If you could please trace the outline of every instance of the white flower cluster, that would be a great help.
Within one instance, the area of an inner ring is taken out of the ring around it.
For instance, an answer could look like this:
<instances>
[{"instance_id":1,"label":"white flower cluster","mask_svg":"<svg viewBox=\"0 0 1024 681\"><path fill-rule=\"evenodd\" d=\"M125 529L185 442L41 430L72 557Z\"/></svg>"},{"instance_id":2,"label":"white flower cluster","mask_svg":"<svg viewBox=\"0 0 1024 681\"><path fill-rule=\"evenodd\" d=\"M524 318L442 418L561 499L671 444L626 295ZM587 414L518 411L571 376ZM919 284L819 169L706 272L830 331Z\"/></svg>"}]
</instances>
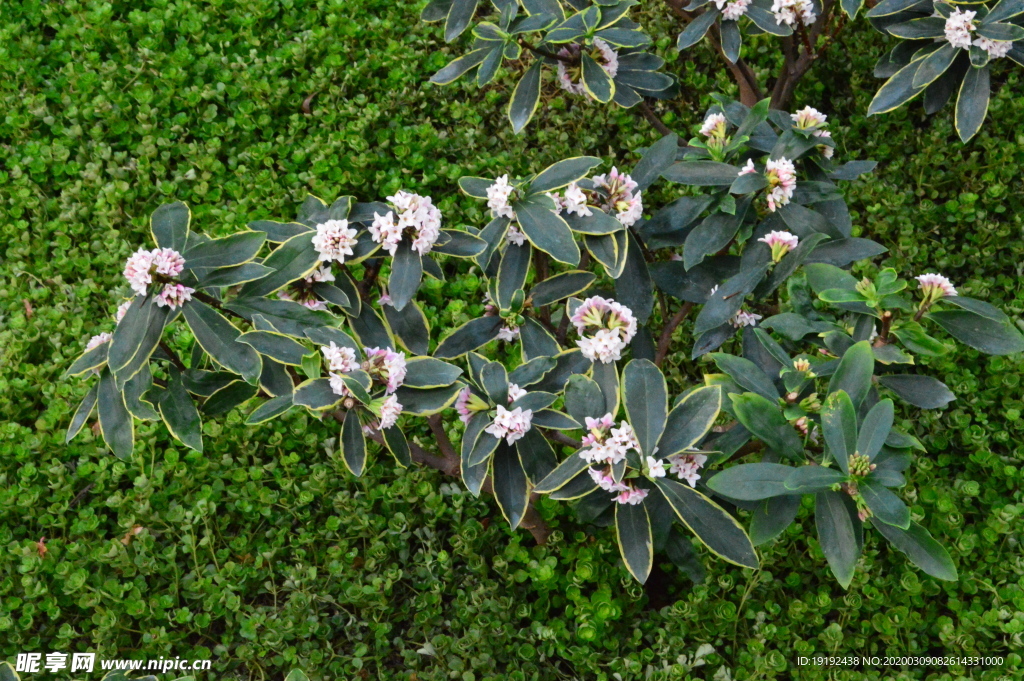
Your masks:
<instances>
[{"instance_id":1,"label":"white flower cluster","mask_svg":"<svg viewBox=\"0 0 1024 681\"><path fill-rule=\"evenodd\" d=\"M581 338L577 343L583 355L592 361L600 361L606 364L621 358L621 352L629 345L637 330L637 321L630 309L617 302L597 296L592 296L584 301L570 318Z\"/></svg>"},{"instance_id":2,"label":"white flower cluster","mask_svg":"<svg viewBox=\"0 0 1024 681\"><path fill-rule=\"evenodd\" d=\"M353 249L357 243L357 230L349 226L348 220L343 219L339 220L331 220L317 225L315 235L311 238L315 249L319 254L319 261L345 263L345 257L353 255Z\"/></svg>"},{"instance_id":3,"label":"white flower cluster","mask_svg":"<svg viewBox=\"0 0 1024 681\"><path fill-rule=\"evenodd\" d=\"M407 372L405 354L401 352L396 352L390 348L375 348L364 348L365 360L362 367L365 371L385 385L388 395L396 391L403 383Z\"/></svg>"},{"instance_id":4,"label":"white flower cluster","mask_svg":"<svg viewBox=\"0 0 1024 681\"><path fill-rule=\"evenodd\" d=\"M520 387L514 383L508 383L508 401L510 404L514 402L518 399L528 394L528 391Z\"/></svg>"},{"instance_id":5,"label":"white flower cluster","mask_svg":"<svg viewBox=\"0 0 1024 681\"><path fill-rule=\"evenodd\" d=\"M515 188L509 183L507 174L498 178L490 185L486 191L488 207L491 211L492 218L505 217L511 219L515 219L515 214L510 204L509 200Z\"/></svg>"},{"instance_id":6,"label":"white flower cluster","mask_svg":"<svg viewBox=\"0 0 1024 681\"><path fill-rule=\"evenodd\" d=\"M585 89L582 80L581 69L577 67L570 72L570 68L565 61L559 60L557 69L557 73L560 86L565 90L573 94L585 94ZM603 40L596 37L593 41L593 46L598 52L595 59L609 77L614 78L618 70L618 56L616 51ZM578 61L582 48L577 42L563 48L558 52L558 56L571 60ZM574 75L579 79L574 81Z\"/></svg>"},{"instance_id":7,"label":"white flower cluster","mask_svg":"<svg viewBox=\"0 0 1024 681\"><path fill-rule=\"evenodd\" d=\"M952 10L950 16L945 19L944 33L946 39L953 47L970 51L971 45L976 46L988 53L990 59L998 59L1006 56L1013 46L1013 41L999 41L979 36L975 38L973 33L977 28L975 21L978 12L969 10L961 10L957 8Z\"/></svg>"},{"instance_id":8,"label":"white flower cluster","mask_svg":"<svg viewBox=\"0 0 1024 681\"><path fill-rule=\"evenodd\" d=\"M715 0L716 7L722 12L723 19L733 21L737 20L745 14L752 0Z\"/></svg>"},{"instance_id":9,"label":"white flower cluster","mask_svg":"<svg viewBox=\"0 0 1024 681\"><path fill-rule=\"evenodd\" d=\"M374 219L369 228L371 237L393 256L396 252L406 230L410 230L413 238L411 248L422 256L430 252L440 233L441 213L432 203L431 198L400 190L394 195L386 198L395 209L382 216L374 212Z\"/></svg>"},{"instance_id":10,"label":"white flower cluster","mask_svg":"<svg viewBox=\"0 0 1024 681\"><path fill-rule=\"evenodd\" d=\"M341 375L349 373L359 368L359 362L355 350L348 347L339 347L332 341L329 346L322 347L321 351L327 364L331 389L336 395L349 396L350 392Z\"/></svg>"},{"instance_id":11,"label":"white flower cluster","mask_svg":"<svg viewBox=\"0 0 1024 681\"><path fill-rule=\"evenodd\" d=\"M815 128L812 133L814 137L831 138L831 132L823 128L827 125L827 116L812 107L808 106L803 109L790 115L796 127L803 130ZM834 151L833 147L826 145L819 145L819 149L826 158L832 158Z\"/></svg>"},{"instance_id":12,"label":"white flower cluster","mask_svg":"<svg viewBox=\"0 0 1024 681\"><path fill-rule=\"evenodd\" d=\"M793 196L796 185L795 165L788 159L783 157L776 160L767 160L765 174L768 181L768 193L767 198L769 210L773 212L780 206L788 204Z\"/></svg>"},{"instance_id":13,"label":"white flower cluster","mask_svg":"<svg viewBox=\"0 0 1024 681\"><path fill-rule=\"evenodd\" d=\"M514 342L520 337L520 328L517 326L511 326L506 324L500 328L496 337L499 340L507 342Z\"/></svg>"},{"instance_id":14,"label":"white flower cluster","mask_svg":"<svg viewBox=\"0 0 1024 681\"><path fill-rule=\"evenodd\" d=\"M642 192L632 193L639 186L628 174L619 172L614 166L609 173L595 176L592 180L595 188L603 189L607 195L607 200L601 207L605 212L614 213L617 220L626 227L630 227L640 219L643 211Z\"/></svg>"},{"instance_id":15,"label":"white flower cluster","mask_svg":"<svg viewBox=\"0 0 1024 681\"><path fill-rule=\"evenodd\" d=\"M739 329L748 326L756 326L757 321L763 318L761 315L740 310L728 321L735 328ZM709 297L714 295L719 288L716 284L709 292Z\"/></svg>"},{"instance_id":16,"label":"white flower cluster","mask_svg":"<svg viewBox=\"0 0 1024 681\"><path fill-rule=\"evenodd\" d=\"M555 203L557 210L569 213L574 213L582 217L590 216L593 214L587 204L588 199L586 195L576 182L572 182L564 189L564 196L560 196L556 193L548 192L547 194Z\"/></svg>"},{"instance_id":17,"label":"white flower cluster","mask_svg":"<svg viewBox=\"0 0 1024 681\"><path fill-rule=\"evenodd\" d=\"M784 24L794 28L800 23L804 26L810 26L817 19L812 2L809 0L774 0L771 10L774 15L778 25Z\"/></svg>"},{"instance_id":18,"label":"white flower cluster","mask_svg":"<svg viewBox=\"0 0 1024 681\"><path fill-rule=\"evenodd\" d=\"M688 483L693 487L700 478L699 471L707 460L707 456L703 454L691 453L685 453L669 457L670 467L670 472Z\"/></svg>"},{"instance_id":19,"label":"white flower cluster","mask_svg":"<svg viewBox=\"0 0 1024 681\"><path fill-rule=\"evenodd\" d=\"M102 344L112 340L112 334L106 332L102 332L91 337L84 350L87 352L97 347Z\"/></svg>"},{"instance_id":20,"label":"white flower cluster","mask_svg":"<svg viewBox=\"0 0 1024 681\"><path fill-rule=\"evenodd\" d=\"M586 417L585 421L588 432L582 439L582 447L578 453L580 457L591 463L615 464L623 460L630 449L640 452L640 445L630 424L625 421L620 421L618 428L614 427L614 417L609 413L598 419Z\"/></svg>"},{"instance_id":21,"label":"white flower cluster","mask_svg":"<svg viewBox=\"0 0 1024 681\"><path fill-rule=\"evenodd\" d=\"M526 237L515 224L510 224L506 231L505 238L507 243L519 246L523 245L526 241Z\"/></svg>"},{"instance_id":22,"label":"white flower cluster","mask_svg":"<svg viewBox=\"0 0 1024 681\"><path fill-rule=\"evenodd\" d=\"M506 442L511 445L521 438L530 430L533 414L531 409L524 410L520 407L510 410L499 404L496 408L496 415L492 423L485 428L486 432L499 439L505 438Z\"/></svg>"},{"instance_id":23,"label":"white flower cluster","mask_svg":"<svg viewBox=\"0 0 1024 681\"><path fill-rule=\"evenodd\" d=\"M963 11L959 9L953 9L949 17L946 18L944 30L946 40L952 45L957 48L969 50L972 44L972 32L976 29L976 25L973 21L976 15L976 11Z\"/></svg>"}]
</instances>

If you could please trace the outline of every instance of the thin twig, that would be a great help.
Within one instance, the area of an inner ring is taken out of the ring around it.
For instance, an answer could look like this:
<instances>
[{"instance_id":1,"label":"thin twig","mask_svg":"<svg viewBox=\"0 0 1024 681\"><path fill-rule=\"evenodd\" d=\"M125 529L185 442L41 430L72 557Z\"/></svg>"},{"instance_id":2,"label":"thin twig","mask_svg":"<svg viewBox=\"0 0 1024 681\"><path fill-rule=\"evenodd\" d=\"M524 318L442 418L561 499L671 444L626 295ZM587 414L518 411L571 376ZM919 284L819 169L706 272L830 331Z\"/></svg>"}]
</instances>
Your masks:
<instances>
[{"instance_id":1,"label":"thin twig","mask_svg":"<svg viewBox=\"0 0 1024 681\"><path fill-rule=\"evenodd\" d=\"M159 347L168 355L170 360L178 370L183 372L187 370L187 368L180 359L177 354L165 341L161 340L159 343Z\"/></svg>"},{"instance_id":2,"label":"thin twig","mask_svg":"<svg viewBox=\"0 0 1024 681\"><path fill-rule=\"evenodd\" d=\"M668 353L671 343L673 334L675 330L686 318L694 306L693 302L686 302L667 324L663 329L658 342L655 358L655 364L661 366Z\"/></svg>"}]
</instances>

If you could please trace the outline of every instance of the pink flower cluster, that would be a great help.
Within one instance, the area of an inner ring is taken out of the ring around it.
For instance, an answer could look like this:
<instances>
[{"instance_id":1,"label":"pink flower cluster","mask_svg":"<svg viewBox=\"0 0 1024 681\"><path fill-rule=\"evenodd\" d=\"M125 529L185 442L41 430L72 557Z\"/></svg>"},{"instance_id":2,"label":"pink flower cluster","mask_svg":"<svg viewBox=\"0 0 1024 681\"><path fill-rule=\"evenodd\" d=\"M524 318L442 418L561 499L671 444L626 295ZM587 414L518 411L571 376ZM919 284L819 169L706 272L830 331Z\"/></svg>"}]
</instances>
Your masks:
<instances>
[{"instance_id":1,"label":"pink flower cluster","mask_svg":"<svg viewBox=\"0 0 1024 681\"><path fill-rule=\"evenodd\" d=\"M375 212L373 221L369 228L373 240L381 245L390 255L394 255L407 229L412 237L412 249L422 256L430 252L440 233L441 213L432 203L431 198L400 190L395 195L387 197L394 209L381 216Z\"/></svg>"},{"instance_id":2,"label":"pink flower cluster","mask_svg":"<svg viewBox=\"0 0 1024 681\"><path fill-rule=\"evenodd\" d=\"M565 61L559 60L557 69L557 73L560 86L565 90L573 94L584 94L586 90L582 82L581 70L576 68L570 73L570 68ZM618 56L616 51L603 40L596 37L593 41L593 46L597 51L596 60L609 77L614 78L618 70ZM557 54L561 57L577 61L582 50L581 44L573 43L561 49ZM574 81L574 75L578 79Z\"/></svg>"},{"instance_id":3,"label":"pink flower cluster","mask_svg":"<svg viewBox=\"0 0 1024 681\"><path fill-rule=\"evenodd\" d=\"M176 309L191 300L191 294L195 292L195 289L179 284L171 283L167 283L161 292L156 296L155 301L158 307L168 307L172 310Z\"/></svg>"},{"instance_id":4,"label":"pink flower cluster","mask_svg":"<svg viewBox=\"0 0 1024 681\"><path fill-rule=\"evenodd\" d=\"M401 414L403 407L398 401L397 396L393 395L389 395L382 403L380 409L380 422L378 428L382 430L392 427L397 421L399 415Z\"/></svg>"},{"instance_id":5,"label":"pink flower cluster","mask_svg":"<svg viewBox=\"0 0 1024 681\"><path fill-rule=\"evenodd\" d=\"M84 350L87 352L97 347L102 344L112 340L112 334L106 332L102 332L91 337Z\"/></svg>"},{"instance_id":6,"label":"pink flower cluster","mask_svg":"<svg viewBox=\"0 0 1024 681\"><path fill-rule=\"evenodd\" d=\"M707 461L707 456L703 454L693 453L685 453L669 457L670 467L670 472L689 483L693 488L700 477L699 471Z\"/></svg>"},{"instance_id":7,"label":"pink flower cluster","mask_svg":"<svg viewBox=\"0 0 1024 681\"><path fill-rule=\"evenodd\" d=\"M598 419L586 417L585 422L588 432L582 439L582 447L578 453L581 458L592 463L614 464L623 460L630 449L640 452L640 445L630 424L625 421L621 421L618 428L614 427L614 417L609 413Z\"/></svg>"},{"instance_id":8,"label":"pink flower cluster","mask_svg":"<svg viewBox=\"0 0 1024 681\"><path fill-rule=\"evenodd\" d=\"M939 274L931 273L927 273L916 277L923 297L929 303L944 297L958 295L957 291L948 278Z\"/></svg>"},{"instance_id":9,"label":"pink flower cluster","mask_svg":"<svg viewBox=\"0 0 1024 681\"><path fill-rule=\"evenodd\" d=\"M496 408L496 415L492 423L483 430L498 439L505 438L506 442L511 445L524 436L526 432L530 430L533 412L528 409L524 410L520 407L510 410L499 404Z\"/></svg>"},{"instance_id":10,"label":"pink flower cluster","mask_svg":"<svg viewBox=\"0 0 1024 681\"><path fill-rule=\"evenodd\" d=\"M628 174L619 172L615 166L607 175L603 174L595 176L592 181L595 188L603 190L607 197L605 203L600 207L606 212L615 215L616 219L626 227L630 227L640 219L643 211L642 192L633 193L639 185Z\"/></svg>"},{"instance_id":11,"label":"pink flower cluster","mask_svg":"<svg viewBox=\"0 0 1024 681\"><path fill-rule=\"evenodd\" d=\"M321 261L344 263L346 256L353 256L353 249L357 244L357 230L349 226L348 220L342 219L340 220L329 220L316 226L316 234L312 237L312 241Z\"/></svg>"},{"instance_id":12,"label":"pink flower cluster","mask_svg":"<svg viewBox=\"0 0 1024 681\"><path fill-rule=\"evenodd\" d=\"M577 343L586 358L608 364L621 358L621 353L628 345L637 331L637 321L630 309L619 303L599 296L586 298L570 318L581 338Z\"/></svg>"},{"instance_id":13,"label":"pink flower cluster","mask_svg":"<svg viewBox=\"0 0 1024 681\"><path fill-rule=\"evenodd\" d=\"M519 338L520 330L518 326L511 326L507 324L500 328L497 335L497 339L506 342L513 342Z\"/></svg>"},{"instance_id":14,"label":"pink flower cluster","mask_svg":"<svg viewBox=\"0 0 1024 681\"><path fill-rule=\"evenodd\" d=\"M374 378L385 385L388 395L394 392L403 384L406 374L406 362L404 353L394 351L390 348L363 348L366 359L361 367Z\"/></svg>"},{"instance_id":15,"label":"pink flower cluster","mask_svg":"<svg viewBox=\"0 0 1024 681\"><path fill-rule=\"evenodd\" d=\"M616 482L610 472L606 469L597 469L591 468L587 470L595 483L603 490L618 494L614 499L617 503L635 505L641 503L648 494L648 490L635 487L622 481Z\"/></svg>"},{"instance_id":16,"label":"pink flower cluster","mask_svg":"<svg viewBox=\"0 0 1024 681\"><path fill-rule=\"evenodd\" d=\"M139 295L147 295L149 285L153 283L153 273L172 278L177 276L183 271L185 262L180 253L171 248L159 248L149 251L141 248L131 256L126 263L123 273L132 289Z\"/></svg>"},{"instance_id":17,"label":"pink flower cluster","mask_svg":"<svg viewBox=\"0 0 1024 681\"><path fill-rule=\"evenodd\" d=\"M796 182L795 166L792 161L783 157L776 160L767 160L765 174L768 181L768 193L767 198L769 210L774 212L778 207L789 203L794 193Z\"/></svg>"}]
</instances>

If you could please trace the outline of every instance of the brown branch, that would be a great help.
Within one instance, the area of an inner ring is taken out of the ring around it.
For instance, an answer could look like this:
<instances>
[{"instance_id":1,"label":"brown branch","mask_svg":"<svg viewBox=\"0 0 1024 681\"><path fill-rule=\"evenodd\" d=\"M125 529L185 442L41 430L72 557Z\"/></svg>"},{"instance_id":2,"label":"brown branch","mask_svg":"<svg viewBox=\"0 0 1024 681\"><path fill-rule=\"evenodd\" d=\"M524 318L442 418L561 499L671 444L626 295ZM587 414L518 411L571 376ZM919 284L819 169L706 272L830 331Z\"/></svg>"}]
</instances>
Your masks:
<instances>
[{"instance_id":1,"label":"brown branch","mask_svg":"<svg viewBox=\"0 0 1024 681\"><path fill-rule=\"evenodd\" d=\"M363 300L369 300L370 290L372 286L376 283L377 277L382 266L383 262L383 258L375 258L366 265L363 277L359 285L359 293Z\"/></svg>"},{"instance_id":2,"label":"brown branch","mask_svg":"<svg viewBox=\"0 0 1024 681\"><path fill-rule=\"evenodd\" d=\"M582 445L582 443L574 439L569 437L558 431L546 431L545 436L549 439L555 442L573 447L579 449Z\"/></svg>"},{"instance_id":3,"label":"brown branch","mask_svg":"<svg viewBox=\"0 0 1024 681\"><path fill-rule=\"evenodd\" d=\"M753 71L741 57L735 62L728 61L722 47L719 27L716 23L708 32L706 36L713 49L724 61L734 81L739 88L740 102L748 107L752 106L765 97ZM675 14L687 25L704 12L690 12L684 9L685 3L681 0L666 0L666 3Z\"/></svg>"},{"instance_id":4,"label":"brown branch","mask_svg":"<svg viewBox=\"0 0 1024 681\"><path fill-rule=\"evenodd\" d=\"M521 36L518 41L520 45L536 55L547 58L570 64L576 63L571 57L565 57L541 48L534 46L524 39Z\"/></svg>"},{"instance_id":5,"label":"brown branch","mask_svg":"<svg viewBox=\"0 0 1024 681\"><path fill-rule=\"evenodd\" d=\"M673 334L675 330L686 318L694 306L693 302L685 302L663 329L658 342L655 358L655 364L661 366L668 353L671 343Z\"/></svg>"},{"instance_id":6,"label":"brown branch","mask_svg":"<svg viewBox=\"0 0 1024 681\"><path fill-rule=\"evenodd\" d=\"M642 114L661 135L666 136L674 132L666 125L652 108L643 99L637 106ZM681 137L680 144L684 144Z\"/></svg>"},{"instance_id":7,"label":"brown branch","mask_svg":"<svg viewBox=\"0 0 1024 681\"><path fill-rule=\"evenodd\" d=\"M171 362L179 371L183 372L187 370L187 368L180 359L177 354L165 341L161 340L159 344L160 349L164 351L168 355Z\"/></svg>"},{"instance_id":8,"label":"brown branch","mask_svg":"<svg viewBox=\"0 0 1024 681\"><path fill-rule=\"evenodd\" d=\"M250 321L243 316L229 309L225 308L222 302L214 297L199 291L195 291L191 294L192 297L205 303L217 309L227 315L247 322Z\"/></svg>"}]
</instances>

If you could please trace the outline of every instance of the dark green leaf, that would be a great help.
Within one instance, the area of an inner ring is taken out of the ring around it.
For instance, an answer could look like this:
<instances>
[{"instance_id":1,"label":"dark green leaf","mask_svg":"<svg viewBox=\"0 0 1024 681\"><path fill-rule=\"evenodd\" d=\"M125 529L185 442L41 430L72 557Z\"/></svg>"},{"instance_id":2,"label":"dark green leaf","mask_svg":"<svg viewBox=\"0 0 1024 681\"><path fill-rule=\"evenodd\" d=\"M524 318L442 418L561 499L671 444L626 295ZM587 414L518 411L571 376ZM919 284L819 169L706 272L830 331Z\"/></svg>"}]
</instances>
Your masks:
<instances>
[{"instance_id":1,"label":"dark green leaf","mask_svg":"<svg viewBox=\"0 0 1024 681\"><path fill-rule=\"evenodd\" d=\"M341 396L334 393L331 388L329 379L319 378L306 381L296 386L292 399L295 405L304 406L314 410L322 410L332 407L340 402Z\"/></svg>"},{"instance_id":2,"label":"dark green leaf","mask_svg":"<svg viewBox=\"0 0 1024 681\"><path fill-rule=\"evenodd\" d=\"M871 517L883 523L907 530L910 526L911 520L910 510L897 495L879 484L874 484L869 480L864 480L857 487L860 494L871 513Z\"/></svg>"},{"instance_id":3,"label":"dark green leaf","mask_svg":"<svg viewBox=\"0 0 1024 681\"><path fill-rule=\"evenodd\" d=\"M341 451L346 466L356 477L361 476L364 470L366 461L366 445L358 415L355 409L351 409L345 415L340 437Z\"/></svg>"},{"instance_id":4,"label":"dark green leaf","mask_svg":"<svg viewBox=\"0 0 1024 681\"><path fill-rule=\"evenodd\" d=\"M832 571L837 580L844 589L848 588L853 578L855 568L861 549L854 526L854 522L840 494L836 492L822 492L815 495L815 520L820 545Z\"/></svg>"},{"instance_id":5,"label":"dark green leaf","mask_svg":"<svg viewBox=\"0 0 1024 681\"><path fill-rule=\"evenodd\" d=\"M848 459L857 451L857 413L852 401L846 391L840 390L829 395L823 405L821 412L821 420L823 436L829 453L845 474L849 474L849 464Z\"/></svg>"},{"instance_id":6,"label":"dark green leaf","mask_svg":"<svg viewBox=\"0 0 1024 681\"><path fill-rule=\"evenodd\" d=\"M457 382L450 386L426 389L414 389L403 386L395 393L399 402L403 407L403 413L422 415L431 415L439 412L451 406L464 386L463 382Z\"/></svg>"},{"instance_id":7,"label":"dark green leaf","mask_svg":"<svg viewBox=\"0 0 1024 681\"><path fill-rule=\"evenodd\" d=\"M779 399L780 395L771 378L767 375L753 362L747 359L723 353L715 353L710 356L719 367L731 377L740 386L772 401Z\"/></svg>"},{"instance_id":8,"label":"dark green leaf","mask_svg":"<svg viewBox=\"0 0 1024 681\"><path fill-rule=\"evenodd\" d=\"M644 503L635 505L618 503L615 508L616 533L622 558L628 570L639 583L645 583L650 573L653 563L653 544L650 520Z\"/></svg>"},{"instance_id":9,"label":"dark green leaf","mask_svg":"<svg viewBox=\"0 0 1024 681\"><path fill-rule=\"evenodd\" d=\"M213 239L199 244L187 250L183 255L186 267L190 269L234 267L248 262L254 258L266 240L266 236L263 232L244 231L221 239Z\"/></svg>"},{"instance_id":10,"label":"dark green leaf","mask_svg":"<svg viewBox=\"0 0 1024 681\"><path fill-rule=\"evenodd\" d=\"M265 355L283 364L293 366L300 366L304 355L308 354L309 350L304 346L289 337L282 334L265 331L251 331L238 336L237 341L248 345L261 355Z\"/></svg>"},{"instance_id":11,"label":"dark green leaf","mask_svg":"<svg viewBox=\"0 0 1024 681\"><path fill-rule=\"evenodd\" d=\"M245 423L248 425L255 425L267 421L288 411L293 405L291 392L289 394L274 397L260 405L247 417Z\"/></svg>"},{"instance_id":12,"label":"dark green leaf","mask_svg":"<svg viewBox=\"0 0 1024 681\"><path fill-rule=\"evenodd\" d=\"M702 494L677 482L664 478L657 478L655 482L681 521L685 525L715 554L727 561L741 566L756 569L759 563L751 541L737 521L726 511Z\"/></svg>"},{"instance_id":13,"label":"dark green leaf","mask_svg":"<svg viewBox=\"0 0 1024 681\"><path fill-rule=\"evenodd\" d=\"M208 354L218 363L231 371L240 375L249 383L256 383L262 369L259 356L252 348L243 343L236 342L240 334L239 330L217 311L204 303L194 300L183 307L184 316L196 339L203 349Z\"/></svg>"},{"instance_id":14,"label":"dark green leaf","mask_svg":"<svg viewBox=\"0 0 1024 681\"><path fill-rule=\"evenodd\" d=\"M871 460L875 458L885 442L893 425L894 415L894 409L892 400L886 399L875 404L867 414L862 422L857 442L857 452Z\"/></svg>"},{"instance_id":15,"label":"dark green leaf","mask_svg":"<svg viewBox=\"0 0 1024 681\"><path fill-rule=\"evenodd\" d=\"M799 436L779 409L777 404L753 393L729 394L737 418L743 426L769 447L784 456L797 460L802 458L803 446Z\"/></svg>"},{"instance_id":16,"label":"dark green leaf","mask_svg":"<svg viewBox=\"0 0 1024 681\"><path fill-rule=\"evenodd\" d=\"M904 530L889 524L880 522L872 524L893 546L902 552L918 567L928 574L938 579L949 581L954 581L958 579L956 567L946 550L930 536L927 530L917 523L911 522L909 529Z\"/></svg>"},{"instance_id":17,"label":"dark green leaf","mask_svg":"<svg viewBox=\"0 0 1024 681\"><path fill-rule=\"evenodd\" d=\"M471 320L454 331L439 344L434 354L437 358L450 359L458 357L478 348L495 339L504 321L499 316L477 318Z\"/></svg>"},{"instance_id":18,"label":"dark green leaf","mask_svg":"<svg viewBox=\"0 0 1024 681\"><path fill-rule=\"evenodd\" d=\"M309 233L296 235L279 246L263 261L263 265L274 270L272 274L244 285L239 293L240 297L251 297L264 296L274 292L294 281L304 278L320 265L319 255L313 246L312 239Z\"/></svg>"},{"instance_id":19,"label":"dark green leaf","mask_svg":"<svg viewBox=\"0 0 1024 681\"><path fill-rule=\"evenodd\" d=\"M654 304L654 294L653 285L644 255L639 243L631 231L625 232L628 245L626 252L626 260L625 265L615 282L616 297L618 301L630 309L640 324L646 324L653 310Z\"/></svg>"},{"instance_id":20,"label":"dark green leaf","mask_svg":"<svg viewBox=\"0 0 1024 681\"><path fill-rule=\"evenodd\" d=\"M80 431L92 413L97 403L98 386L94 385L87 393L83 400L78 406L69 425L65 440L65 444L69 443Z\"/></svg>"},{"instance_id":21,"label":"dark green leaf","mask_svg":"<svg viewBox=\"0 0 1024 681\"><path fill-rule=\"evenodd\" d=\"M553 204L550 198L542 195L535 195L514 203L513 208L524 234L536 248L552 256L555 260L574 266L579 263L580 253L567 223L552 210Z\"/></svg>"},{"instance_id":22,"label":"dark green leaf","mask_svg":"<svg viewBox=\"0 0 1024 681\"><path fill-rule=\"evenodd\" d=\"M823 492L829 490L834 485L841 483L846 479L846 475L841 471L831 468L815 465L806 465L791 470L790 474L784 482L784 486L790 493L805 494Z\"/></svg>"},{"instance_id":23,"label":"dark green leaf","mask_svg":"<svg viewBox=\"0 0 1024 681\"><path fill-rule=\"evenodd\" d=\"M792 524L801 505L801 495L787 495L766 499L758 503L751 513L751 521L749 534L753 544L759 546L778 536Z\"/></svg>"},{"instance_id":24,"label":"dark green leaf","mask_svg":"<svg viewBox=\"0 0 1024 681\"><path fill-rule=\"evenodd\" d=\"M721 13L714 9L708 9L691 21L680 34L677 41L676 49L680 51L687 49L702 39Z\"/></svg>"},{"instance_id":25,"label":"dark green leaf","mask_svg":"<svg viewBox=\"0 0 1024 681\"><path fill-rule=\"evenodd\" d=\"M792 494L783 483L794 470L793 467L775 463L749 463L727 468L708 479L707 484L710 489L732 499L754 501Z\"/></svg>"},{"instance_id":26,"label":"dark green leaf","mask_svg":"<svg viewBox=\"0 0 1024 681\"><path fill-rule=\"evenodd\" d=\"M185 203L179 201L159 206L152 215L150 222L152 236L157 245L162 248L170 248L180 252L185 250L189 234L189 229L191 214L190 210Z\"/></svg>"},{"instance_id":27,"label":"dark green leaf","mask_svg":"<svg viewBox=\"0 0 1024 681\"><path fill-rule=\"evenodd\" d=\"M842 390L848 394L855 407L859 406L866 396L871 386L871 380L874 369L874 356L870 343L866 341L861 341L850 347L843 356L835 372L831 377L828 389L829 394Z\"/></svg>"},{"instance_id":28,"label":"dark green leaf","mask_svg":"<svg viewBox=\"0 0 1024 681\"><path fill-rule=\"evenodd\" d=\"M690 449L700 442L710 430L720 411L722 396L721 389L717 386L703 386L692 391L672 409L667 418L664 432L658 444L658 456L667 457Z\"/></svg>"},{"instance_id":29,"label":"dark green leaf","mask_svg":"<svg viewBox=\"0 0 1024 681\"><path fill-rule=\"evenodd\" d=\"M664 430L667 417L667 389L664 377L656 365L648 360L633 360L626 365L622 375L622 396L629 419L644 454L651 456Z\"/></svg>"},{"instance_id":30,"label":"dark green leaf","mask_svg":"<svg viewBox=\"0 0 1024 681\"><path fill-rule=\"evenodd\" d=\"M729 164L704 160L697 161L684 161L676 163L668 168L663 174L664 178L670 181L693 186L716 186L727 187L731 186L738 176L739 168Z\"/></svg>"},{"instance_id":31,"label":"dark green leaf","mask_svg":"<svg viewBox=\"0 0 1024 681\"><path fill-rule=\"evenodd\" d=\"M529 498L529 487L527 477L519 458L516 448L501 441L491 459L492 481L495 497L504 516L508 521L513 529L518 527L527 509Z\"/></svg>"},{"instance_id":32,"label":"dark green leaf","mask_svg":"<svg viewBox=\"0 0 1024 681\"><path fill-rule=\"evenodd\" d=\"M566 186L585 177L588 172L602 162L600 158L589 156L579 156L559 161L541 171L530 184L529 191L531 195L543 192L549 192Z\"/></svg>"},{"instance_id":33,"label":"dark green leaf","mask_svg":"<svg viewBox=\"0 0 1024 681\"><path fill-rule=\"evenodd\" d=\"M926 318L936 322L951 335L966 344L987 354L1002 355L1024 351L1024 339L1018 331L1008 324L998 322L966 310L954 310L952 311L935 311L927 314Z\"/></svg>"},{"instance_id":34,"label":"dark green leaf","mask_svg":"<svg viewBox=\"0 0 1024 681\"><path fill-rule=\"evenodd\" d=\"M173 371L167 385L167 390L159 404L159 409L165 423L173 436L187 446L199 452L203 452L202 430L200 418L194 402L186 390L178 372Z\"/></svg>"},{"instance_id":35,"label":"dark green leaf","mask_svg":"<svg viewBox=\"0 0 1024 681\"><path fill-rule=\"evenodd\" d=\"M957 398L945 384L932 377L912 374L894 374L879 377L880 384L891 389L901 398L915 406L926 409L933 409L941 407Z\"/></svg>"}]
</instances>

